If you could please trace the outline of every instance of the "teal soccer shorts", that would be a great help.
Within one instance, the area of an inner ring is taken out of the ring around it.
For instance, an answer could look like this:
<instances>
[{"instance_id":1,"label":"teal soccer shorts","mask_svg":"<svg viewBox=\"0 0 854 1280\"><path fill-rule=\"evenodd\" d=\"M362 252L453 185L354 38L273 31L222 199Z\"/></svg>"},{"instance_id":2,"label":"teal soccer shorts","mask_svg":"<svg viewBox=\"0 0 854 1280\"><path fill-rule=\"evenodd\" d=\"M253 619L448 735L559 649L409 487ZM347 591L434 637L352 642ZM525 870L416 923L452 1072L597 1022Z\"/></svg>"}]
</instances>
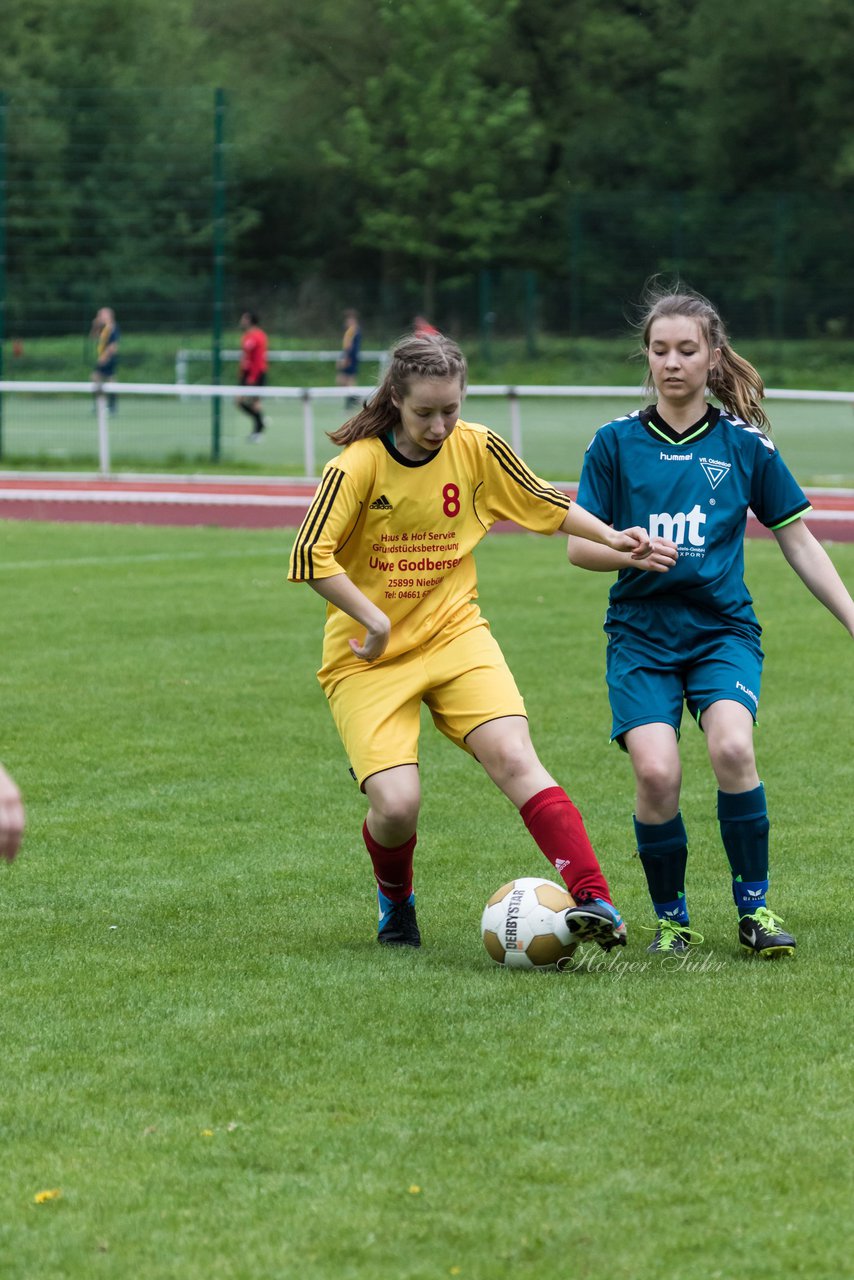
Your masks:
<instances>
[{"instance_id":1,"label":"teal soccer shorts","mask_svg":"<svg viewBox=\"0 0 854 1280\"><path fill-rule=\"evenodd\" d=\"M604 630L608 636L606 672L612 715L611 739L623 746L623 735L632 728L649 723L671 724L678 737L684 706L698 723L701 713L720 699L740 702L757 718L763 658L758 628L736 626L697 606L658 603L623 605L610 609Z\"/></svg>"}]
</instances>

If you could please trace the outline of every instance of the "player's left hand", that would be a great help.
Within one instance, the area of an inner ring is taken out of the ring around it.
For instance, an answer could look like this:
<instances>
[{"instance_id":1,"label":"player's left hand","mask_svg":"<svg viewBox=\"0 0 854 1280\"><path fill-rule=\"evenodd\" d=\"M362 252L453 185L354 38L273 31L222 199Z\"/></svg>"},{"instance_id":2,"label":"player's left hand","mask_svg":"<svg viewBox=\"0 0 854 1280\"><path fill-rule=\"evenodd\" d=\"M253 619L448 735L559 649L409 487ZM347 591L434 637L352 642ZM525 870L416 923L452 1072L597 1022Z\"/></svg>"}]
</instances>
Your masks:
<instances>
[{"instance_id":1,"label":"player's left hand","mask_svg":"<svg viewBox=\"0 0 854 1280\"><path fill-rule=\"evenodd\" d=\"M651 543L649 535L646 530L639 526L635 526L615 533L614 549L619 551L630 552L632 560L642 560L651 554Z\"/></svg>"},{"instance_id":2,"label":"player's left hand","mask_svg":"<svg viewBox=\"0 0 854 1280\"><path fill-rule=\"evenodd\" d=\"M632 554L632 560L637 562L634 567L640 570L663 573L671 569L678 559L678 547L674 542L664 539L653 539L650 544L649 554L641 558Z\"/></svg>"}]
</instances>

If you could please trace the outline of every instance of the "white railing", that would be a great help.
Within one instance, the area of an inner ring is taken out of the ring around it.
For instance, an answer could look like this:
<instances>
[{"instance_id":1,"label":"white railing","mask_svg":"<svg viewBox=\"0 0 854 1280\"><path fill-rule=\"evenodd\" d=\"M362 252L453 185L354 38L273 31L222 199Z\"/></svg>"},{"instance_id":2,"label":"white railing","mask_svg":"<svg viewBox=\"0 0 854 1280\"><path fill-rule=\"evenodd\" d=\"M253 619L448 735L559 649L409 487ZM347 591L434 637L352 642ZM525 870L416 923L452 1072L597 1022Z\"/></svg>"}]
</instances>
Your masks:
<instances>
[{"instance_id":1,"label":"white railing","mask_svg":"<svg viewBox=\"0 0 854 1280\"><path fill-rule=\"evenodd\" d=\"M0 397L5 393L95 395L100 474L110 475L110 417L108 396L113 395L203 399L218 397L224 400L250 395L271 400L302 401L303 457L305 474L310 477L317 475L315 441L314 402L324 400L340 400L343 393L361 400L372 395L376 387L259 387L108 382L96 391L90 382L43 382L0 379ZM501 398L508 401L511 445L518 454L524 455L521 400L539 398L628 398L636 404L644 399L639 386L474 384L467 387L467 396ZM765 389L767 399L827 402L854 405L854 391L828 391Z\"/></svg>"}]
</instances>

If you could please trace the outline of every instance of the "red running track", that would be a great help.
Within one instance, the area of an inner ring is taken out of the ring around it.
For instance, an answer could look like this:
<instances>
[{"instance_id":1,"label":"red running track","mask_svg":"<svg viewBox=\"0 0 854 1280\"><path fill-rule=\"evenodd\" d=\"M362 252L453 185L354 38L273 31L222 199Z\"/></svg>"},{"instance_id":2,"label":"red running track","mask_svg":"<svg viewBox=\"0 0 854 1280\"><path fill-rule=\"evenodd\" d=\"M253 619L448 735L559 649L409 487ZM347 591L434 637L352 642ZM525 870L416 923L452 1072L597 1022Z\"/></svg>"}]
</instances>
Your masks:
<instances>
[{"instance_id":1,"label":"red running track","mask_svg":"<svg viewBox=\"0 0 854 1280\"><path fill-rule=\"evenodd\" d=\"M202 525L239 528L284 528L297 526L306 513L315 485L297 480L218 479L207 477L181 479L160 477L109 479L10 474L0 475L0 519L71 522L175 525ZM854 489L807 489L814 511L806 518L813 532L824 541L854 542ZM772 536L751 517L747 527L747 536ZM506 521L495 526L496 531L509 531L517 527ZM577 485L560 485L574 497Z\"/></svg>"}]
</instances>

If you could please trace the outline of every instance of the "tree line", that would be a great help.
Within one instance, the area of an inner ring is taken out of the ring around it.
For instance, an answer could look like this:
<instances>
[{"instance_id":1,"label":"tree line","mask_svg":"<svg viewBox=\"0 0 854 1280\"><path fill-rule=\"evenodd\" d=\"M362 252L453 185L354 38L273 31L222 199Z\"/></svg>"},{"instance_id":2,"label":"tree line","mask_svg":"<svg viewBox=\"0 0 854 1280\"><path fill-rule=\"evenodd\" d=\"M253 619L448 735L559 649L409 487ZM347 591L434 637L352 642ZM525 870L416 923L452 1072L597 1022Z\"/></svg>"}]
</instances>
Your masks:
<instances>
[{"instance_id":1,"label":"tree line","mask_svg":"<svg viewBox=\"0 0 854 1280\"><path fill-rule=\"evenodd\" d=\"M224 87L222 249L230 293L272 300L277 292L320 314L336 291L375 308L494 311L504 288L517 315L536 304L551 327L606 330L646 273L675 272L749 310L757 330L845 332L853 277L849 206L854 178L854 26L846 0L467 0L254 0L251 9L222 0L141 0L125 7L98 0L30 0L5 14L0 76L4 96L7 329L38 322L59 328L118 286L152 322L179 314L188 325L209 313L217 211L213 86Z\"/></svg>"}]
</instances>

